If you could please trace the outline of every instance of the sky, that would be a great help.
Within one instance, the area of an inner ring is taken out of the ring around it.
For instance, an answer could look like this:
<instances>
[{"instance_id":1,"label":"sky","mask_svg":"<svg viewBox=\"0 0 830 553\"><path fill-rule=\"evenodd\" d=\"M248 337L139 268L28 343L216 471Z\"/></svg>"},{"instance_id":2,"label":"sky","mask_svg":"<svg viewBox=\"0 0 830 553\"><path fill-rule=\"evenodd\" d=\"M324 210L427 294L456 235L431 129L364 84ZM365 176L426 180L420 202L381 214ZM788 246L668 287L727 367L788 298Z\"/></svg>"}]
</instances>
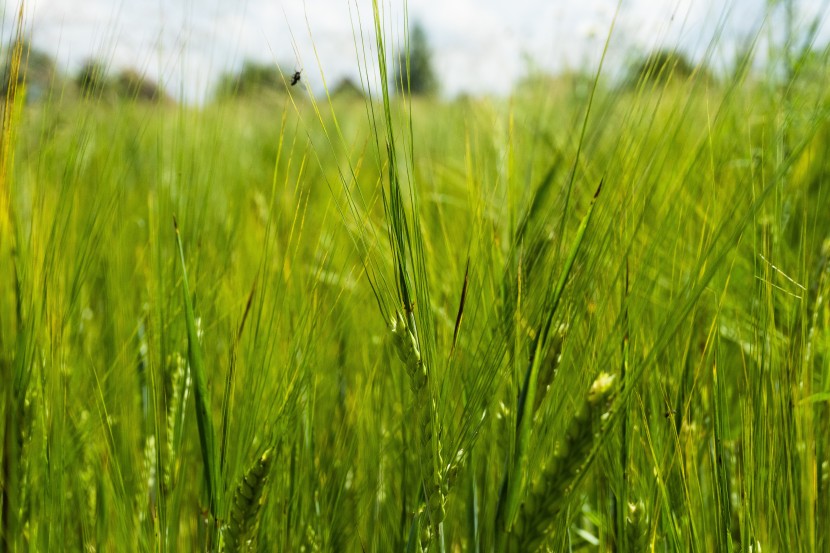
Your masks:
<instances>
[{"instance_id":1,"label":"sky","mask_svg":"<svg viewBox=\"0 0 830 553\"><path fill-rule=\"evenodd\" d=\"M300 69L313 90L322 90L323 77L330 88L345 76L357 81L364 54L355 45L372 43L372 0L27 0L23 6L25 24L33 45L51 55L70 73L91 57L105 61L114 69L131 67L159 82L174 96L196 104L205 101L221 73L238 69L245 59L277 64L289 71ZM409 22L419 22L426 32L444 94L506 94L530 68L554 73L573 68L596 68L608 37L610 46L606 69L613 73L633 57L659 47L677 47L696 59L704 58L717 65L729 63L741 45L760 31L762 39L781 40L786 0L472 0L409 0L407 7ZM830 0L792 0L795 27L803 29L814 19L820 22L819 43L825 43L830 35ZM379 0L391 49L400 42L405 24L403 0ZM20 5L19 0L4 0L2 39L7 44ZM705 53L714 42L716 50Z\"/></svg>"}]
</instances>

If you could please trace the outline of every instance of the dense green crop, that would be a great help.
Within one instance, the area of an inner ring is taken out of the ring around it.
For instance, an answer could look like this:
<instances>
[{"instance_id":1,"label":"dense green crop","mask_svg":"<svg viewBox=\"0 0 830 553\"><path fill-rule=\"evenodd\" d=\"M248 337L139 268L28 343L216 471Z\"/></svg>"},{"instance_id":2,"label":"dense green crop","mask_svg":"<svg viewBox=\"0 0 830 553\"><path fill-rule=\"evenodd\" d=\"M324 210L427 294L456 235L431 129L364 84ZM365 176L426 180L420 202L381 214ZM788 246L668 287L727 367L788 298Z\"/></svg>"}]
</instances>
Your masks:
<instances>
[{"instance_id":1,"label":"dense green crop","mask_svg":"<svg viewBox=\"0 0 830 553\"><path fill-rule=\"evenodd\" d=\"M0 551L256 550L269 551L519 551L546 546L554 551L827 551L830 542L830 110L823 57L767 77L745 70L721 80L695 73L614 87L600 75L585 89L565 79L529 84L510 100L407 99L381 86L372 100L314 99L300 85L267 99L226 99L204 108L60 98L24 106L25 89L7 97L0 155ZM360 45L368 57L388 34L375 14L378 43ZM385 55L360 64L378 68L387 82Z\"/></svg>"}]
</instances>

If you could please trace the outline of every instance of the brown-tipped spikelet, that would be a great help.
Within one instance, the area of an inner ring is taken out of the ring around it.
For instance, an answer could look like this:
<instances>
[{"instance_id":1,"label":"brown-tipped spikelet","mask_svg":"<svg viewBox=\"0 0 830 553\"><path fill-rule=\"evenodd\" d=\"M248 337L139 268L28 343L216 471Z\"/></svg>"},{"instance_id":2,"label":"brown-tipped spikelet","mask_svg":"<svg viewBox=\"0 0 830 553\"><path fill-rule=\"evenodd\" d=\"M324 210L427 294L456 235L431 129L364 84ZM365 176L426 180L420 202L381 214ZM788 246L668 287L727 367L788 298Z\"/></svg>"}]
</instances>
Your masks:
<instances>
[{"instance_id":1,"label":"brown-tipped spikelet","mask_svg":"<svg viewBox=\"0 0 830 553\"><path fill-rule=\"evenodd\" d=\"M586 399L579 408L567 429L565 438L558 443L553 458L529 493L513 528L515 541L520 551L536 551L543 547L548 537L552 525L565 504L565 500L579 474L588 467L584 465L594 443L595 431L605 416L607 403L614 390L614 376L602 372L591 386Z\"/></svg>"},{"instance_id":2,"label":"brown-tipped spikelet","mask_svg":"<svg viewBox=\"0 0 830 553\"><path fill-rule=\"evenodd\" d=\"M224 532L224 551L230 552L247 551L256 527L264 487L271 465L273 450L272 448L265 451L243 476L234 493L228 522Z\"/></svg>"}]
</instances>

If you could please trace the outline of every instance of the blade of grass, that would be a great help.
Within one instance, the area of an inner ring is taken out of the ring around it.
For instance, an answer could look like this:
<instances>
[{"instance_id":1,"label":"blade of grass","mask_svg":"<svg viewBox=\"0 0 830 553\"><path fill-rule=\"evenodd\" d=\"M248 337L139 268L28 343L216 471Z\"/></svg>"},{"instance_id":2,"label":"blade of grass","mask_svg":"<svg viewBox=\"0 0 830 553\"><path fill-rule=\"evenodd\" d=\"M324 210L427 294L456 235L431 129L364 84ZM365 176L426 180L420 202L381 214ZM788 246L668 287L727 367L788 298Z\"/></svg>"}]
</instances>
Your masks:
<instances>
[{"instance_id":1,"label":"blade of grass","mask_svg":"<svg viewBox=\"0 0 830 553\"><path fill-rule=\"evenodd\" d=\"M193 377L195 406L204 470L209 512L216 518L219 511L220 496L216 441L212 419L210 415L210 404L206 378L206 374L202 350L199 342L188 282L184 255L182 243L177 222L174 216L173 220L176 241L182 273L182 286L188 342L188 355Z\"/></svg>"}]
</instances>

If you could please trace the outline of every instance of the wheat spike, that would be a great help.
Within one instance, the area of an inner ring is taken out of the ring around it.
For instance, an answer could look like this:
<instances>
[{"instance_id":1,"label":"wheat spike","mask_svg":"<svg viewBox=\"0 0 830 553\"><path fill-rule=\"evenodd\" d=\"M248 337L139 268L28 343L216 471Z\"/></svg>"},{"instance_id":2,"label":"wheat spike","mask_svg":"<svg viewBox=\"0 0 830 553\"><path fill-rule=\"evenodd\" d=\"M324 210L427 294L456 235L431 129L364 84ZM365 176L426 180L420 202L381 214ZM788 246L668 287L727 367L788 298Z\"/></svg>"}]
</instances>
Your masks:
<instances>
[{"instance_id":1,"label":"wheat spike","mask_svg":"<svg viewBox=\"0 0 830 553\"><path fill-rule=\"evenodd\" d=\"M181 439L184 410L184 406L186 406L191 383L185 360L182 356L176 353L168 361L173 365L170 374L170 395L168 399L166 423L166 457L163 469L163 483L166 490L172 490L176 484L178 471L178 460L177 456Z\"/></svg>"},{"instance_id":2,"label":"wheat spike","mask_svg":"<svg viewBox=\"0 0 830 553\"><path fill-rule=\"evenodd\" d=\"M585 400L577 411L568 427L565 438L558 444L552 460L545 469L525 501L512 530L521 551L537 551L543 546L549 534L551 527L562 508L574 482L579 474L586 469L585 462L593 444L596 427L606 415L605 408L608 400L614 390L614 376L602 372L592 385Z\"/></svg>"},{"instance_id":3,"label":"wheat spike","mask_svg":"<svg viewBox=\"0 0 830 553\"><path fill-rule=\"evenodd\" d=\"M440 426L436 429L434 425L436 406L428 385L428 371L422 360L417 340L401 313L397 312L390 325L395 349L405 368L410 379L410 386L415 396L415 416L421 431L421 438L419 444L419 461L429 516L435 534L445 515L446 486L442 474L441 431Z\"/></svg>"},{"instance_id":4,"label":"wheat spike","mask_svg":"<svg viewBox=\"0 0 830 553\"><path fill-rule=\"evenodd\" d=\"M258 460L249 468L240 481L233 496L229 520L224 533L224 551L231 552L245 551L257 525L257 517L262 501L262 494L271 464L273 449L271 448L264 452Z\"/></svg>"}]
</instances>

